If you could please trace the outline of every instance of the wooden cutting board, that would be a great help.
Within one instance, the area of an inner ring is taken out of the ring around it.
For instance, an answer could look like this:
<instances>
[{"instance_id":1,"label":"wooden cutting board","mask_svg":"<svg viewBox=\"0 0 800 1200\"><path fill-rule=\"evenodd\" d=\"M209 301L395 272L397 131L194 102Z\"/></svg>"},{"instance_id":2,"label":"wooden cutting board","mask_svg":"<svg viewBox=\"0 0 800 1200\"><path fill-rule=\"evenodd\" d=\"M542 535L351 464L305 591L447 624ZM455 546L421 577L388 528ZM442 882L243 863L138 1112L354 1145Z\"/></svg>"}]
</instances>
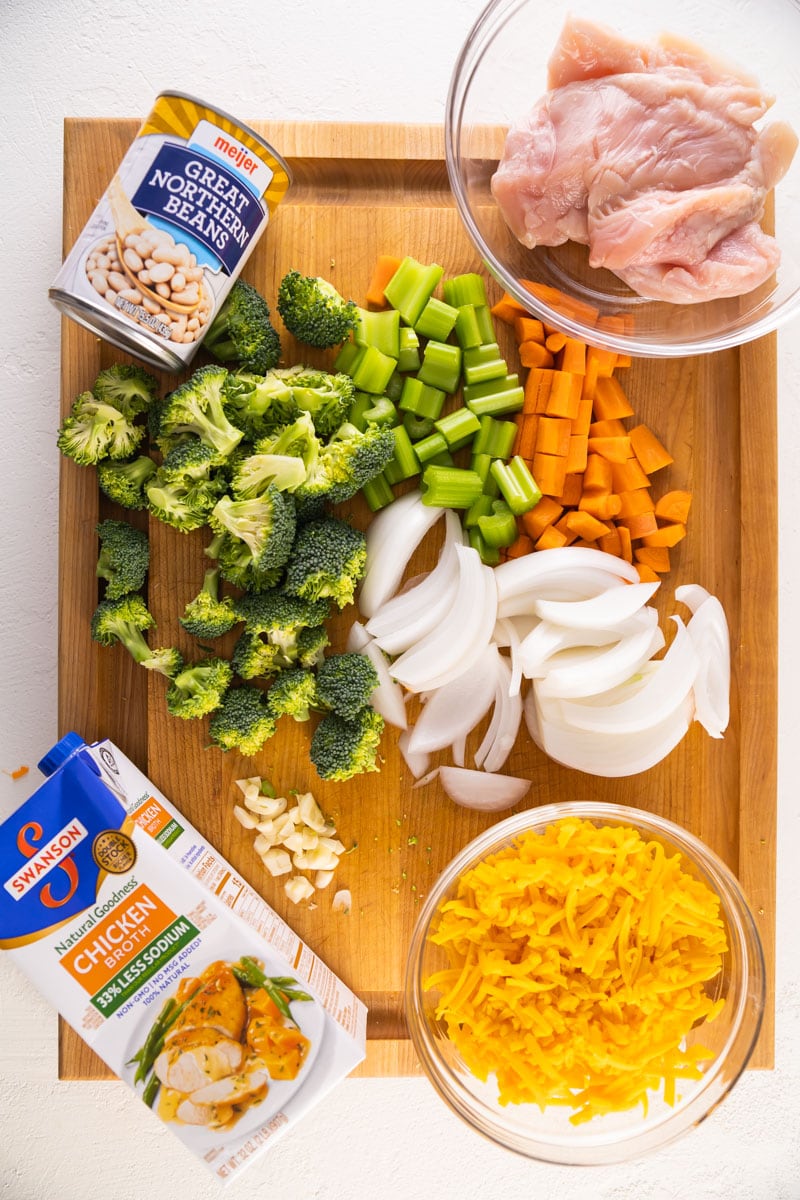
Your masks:
<instances>
[{"instance_id":1,"label":"wooden cutting board","mask_svg":"<svg viewBox=\"0 0 800 1200\"><path fill-rule=\"evenodd\" d=\"M345 784L323 785L307 760L308 727L281 730L254 761L208 748L205 724L172 719L165 710L163 680L136 668L123 650L99 648L89 637L89 619L98 599L95 526L99 518L121 514L99 498L93 470L62 459L60 503L59 732L75 729L88 740L110 736L363 999L369 1007L367 1075L402 1075L420 1070L405 1031L401 999L405 954L421 900L454 853L493 821L454 806L435 785L415 791L391 731L384 738L382 771ZM697 724L664 763L636 778L613 781L584 776L549 761L522 735L505 769L533 779L526 805L568 798L616 801L659 812L701 836L736 872L750 900L763 941L769 980L767 1014L752 1065L772 1066L776 791L777 553L775 340L771 337L739 349L685 360L637 360L621 377L638 416L656 431L676 457L661 487L689 487L694 495L689 535L674 555L674 569L661 588L665 613L676 585L697 581L721 597L733 639L732 719L723 741L711 740ZM392 125L252 123L292 164L294 184L249 263L245 274L273 303L277 282L288 268L326 276L346 295L362 297L378 252L406 254L443 265L446 275L480 269L479 260L461 227L448 186L440 128ZM314 906L292 906L253 853L251 836L232 818L236 777L267 775L279 789L312 790L353 851L342 859L335 885L352 891L353 907L348 917L331 914L332 890L318 893ZM138 128L136 120L70 120L65 124L64 249L68 251ZM152 565L147 599L158 624L158 645L178 644L189 660L197 651L177 622L184 604L199 589L205 564L202 534L183 535L150 521ZM62 412L119 353L66 318L62 329ZM59 1069L61 1078L101 1078L109 1072L70 1029L62 1027ZM350 609L331 625L337 648L356 613ZM303 361L298 348L284 339L286 362ZM367 509L353 505L353 519L366 526Z\"/></svg>"}]
</instances>

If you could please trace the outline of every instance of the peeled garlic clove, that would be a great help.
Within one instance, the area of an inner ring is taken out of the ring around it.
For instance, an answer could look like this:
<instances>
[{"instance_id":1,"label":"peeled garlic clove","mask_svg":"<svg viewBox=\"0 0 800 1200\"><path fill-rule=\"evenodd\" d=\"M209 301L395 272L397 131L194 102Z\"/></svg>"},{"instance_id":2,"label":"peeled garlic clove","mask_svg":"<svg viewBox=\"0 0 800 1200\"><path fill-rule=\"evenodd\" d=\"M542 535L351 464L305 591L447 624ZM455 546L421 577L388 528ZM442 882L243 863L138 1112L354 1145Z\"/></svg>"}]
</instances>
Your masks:
<instances>
[{"instance_id":1,"label":"peeled garlic clove","mask_svg":"<svg viewBox=\"0 0 800 1200\"><path fill-rule=\"evenodd\" d=\"M233 811L236 818L245 829L255 829L258 823L256 817L241 806L235 805Z\"/></svg>"},{"instance_id":2,"label":"peeled garlic clove","mask_svg":"<svg viewBox=\"0 0 800 1200\"><path fill-rule=\"evenodd\" d=\"M291 858L288 852L284 849L277 846L273 846L263 852L260 856L265 867L273 877L276 877L290 872L292 868Z\"/></svg>"},{"instance_id":3,"label":"peeled garlic clove","mask_svg":"<svg viewBox=\"0 0 800 1200\"><path fill-rule=\"evenodd\" d=\"M331 908L333 912L340 912L344 915L349 915L352 903L351 894L348 889L341 889L334 894Z\"/></svg>"},{"instance_id":4,"label":"peeled garlic clove","mask_svg":"<svg viewBox=\"0 0 800 1200\"><path fill-rule=\"evenodd\" d=\"M294 876L284 884L284 891L291 902L296 904L310 897L314 892L314 888L310 881L304 877L300 876Z\"/></svg>"},{"instance_id":5,"label":"peeled garlic clove","mask_svg":"<svg viewBox=\"0 0 800 1200\"><path fill-rule=\"evenodd\" d=\"M329 886L334 877L334 870L318 870L315 875L314 884L315 888L319 889L323 889Z\"/></svg>"}]
</instances>

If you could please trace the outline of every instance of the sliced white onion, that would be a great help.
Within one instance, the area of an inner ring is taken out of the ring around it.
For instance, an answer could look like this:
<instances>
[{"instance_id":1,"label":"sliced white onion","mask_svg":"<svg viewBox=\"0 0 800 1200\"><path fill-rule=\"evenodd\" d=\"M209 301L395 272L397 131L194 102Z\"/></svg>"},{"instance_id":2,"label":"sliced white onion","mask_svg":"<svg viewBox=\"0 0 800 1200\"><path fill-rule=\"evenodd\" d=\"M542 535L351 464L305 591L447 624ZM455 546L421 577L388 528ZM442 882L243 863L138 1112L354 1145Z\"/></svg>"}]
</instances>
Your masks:
<instances>
[{"instance_id":1,"label":"sliced white onion","mask_svg":"<svg viewBox=\"0 0 800 1200\"><path fill-rule=\"evenodd\" d=\"M370 523L366 532L367 552L367 568L358 593L358 607L363 616L370 618L384 602L397 591L410 559L424 537L447 510L423 504L419 491L414 490L400 497L377 514Z\"/></svg>"},{"instance_id":2,"label":"sliced white onion","mask_svg":"<svg viewBox=\"0 0 800 1200\"><path fill-rule=\"evenodd\" d=\"M722 605L715 596L707 594L688 622L687 629L699 659L698 673L694 683L695 717L712 737L721 738L728 725L730 717L730 644L728 626Z\"/></svg>"},{"instance_id":3,"label":"sliced white onion","mask_svg":"<svg viewBox=\"0 0 800 1200\"><path fill-rule=\"evenodd\" d=\"M375 641L370 641L361 651L372 663L376 670L379 683L370 696L370 704L388 723L402 730L406 729L408 724L403 690L392 677L388 660Z\"/></svg>"},{"instance_id":4,"label":"sliced white onion","mask_svg":"<svg viewBox=\"0 0 800 1200\"><path fill-rule=\"evenodd\" d=\"M589 599L574 601L555 601L540 599L535 600L535 611L543 619L571 628L590 629L615 627L627 620L647 603L659 586L660 581L646 583L618 584Z\"/></svg>"},{"instance_id":5,"label":"sliced white onion","mask_svg":"<svg viewBox=\"0 0 800 1200\"><path fill-rule=\"evenodd\" d=\"M446 793L455 803L471 809L488 812L500 811L514 806L520 802L530 789L531 781L521 778L451 766L444 766L439 769L438 776Z\"/></svg>"},{"instance_id":6,"label":"sliced white onion","mask_svg":"<svg viewBox=\"0 0 800 1200\"><path fill-rule=\"evenodd\" d=\"M503 644L508 646L510 652L511 672L509 683L509 696L519 695L521 689L522 671L520 656L521 641L514 622L509 619L501 619L496 622L494 640L496 644ZM498 642L498 632L503 639L502 643Z\"/></svg>"},{"instance_id":7,"label":"sliced white onion","mask_svg":"<svg viewBox=\"0 0 800 1200\"><path fill-rule=\"evenodd\" d=\"M411 730L407 728L398 736L398 747L405 762L415 779L420 780L430 768L430 754L412 753L409 749Z\"/></svg>"},{"instance_id":8,"label":"sliced white onion","mask_svg":"<svg viewBox=\"0 0 800 1200\"><path fill-rule=\"evenodd\" d=\"M364 625L358 621L354 621L349 629L346 641L345 648L347 652L361 652L372 640Z\"/></svg>"},{"instance_id":9,"label":"sliced white onion","mask_svg":"<svg viewBox=\"0 0 800 1200\"><path fill-rule=\"evenodd\" d=\"M576 647L559 655L557 665L553 665L539 685L539 695L563 698L580 698L607 692L637 673L645 662L664 647L665 638L658 624L650 628L644 628L621 639L615 645L603 647Z\"/></svg>"},{"instance_id":10,"label":"sliced white onion","mask_svg":"<svg viewBox=\"0 0 800 1200\"><path fill-rule=\"evenodd\" d=\"M657 611L653 607L645 606L627 620L612 628L594 629L567 628L548 621L541 620L520 644L520 663L523 674L529 678L543 678L547 673L556 655L575 646L590 646L599 647L613 645L623 637L646 628L654 628L658 621Z\"/></svg>"},{"instance_id":11,"label":"sliced white onion","mask_svg":"<svg viewBox=\"0 0 800 1200\"><path fill-rule=\"evenodd\" d=\"M620 558L602 551L586 547L560 547L534 553L508 560L494 568L500 607L509 597L525 592L535 591L548 575L568 573L573 573L576 581L580 578L580 572L588 570L597 570L617 579L637 582L639 577L635 567Z\"/></svg>"},{"instance_id":12,"label":"sliced white onion","mask_svg":"<svg viewBox=\"0 0 800 1200\"><path fill-rule=\"evenodd\" d=\"M461 673L472 663L489 643L496 619L496 591L492 569L483 564L477 552L471 547L457 544L455 548L459 563L459 584L448 619L432 631L394 661L392 671L393 677L411 692L421 692L442 686Z\"/></svg>"},{"instance_id":13,"label":"sliced white onion","mask_svg":"<svg viewBox=\"0 0 800 1200\"><path fill-rule=\"evenodd\" d=\"M451 745L459 738L465 738L487 713L495 696L499 650L489 643L468 668L449 683L433 691L425 703L410 735L408 746L411 753L430 753Z\"/></svg>"},{"instance_id":14,"label":"sliced white onion","mask_svg":"<svg viewBox=\"0 0 800 1200\"><path fill-rule=\"evenodd\" d=\"M680 585L675 590L675 598L686 605L692 613L696 613L702 604L709 599L711 594L704 588L700 585L696 584Z\"/></svg>"},{"instance_id":15,"label":"sliced white onion","mask_svg":"<svg viewBox=\"0 0 800 1200\"><path fill-rule=\"evenodd\" d=\"M599 733L631 734L646 730L663 722L682 705L693 686L699 663L698 657L686 627L680 617L672 616L678 630L663 659L655 661L646 683L637 694L622 700L610 700L608 692L579 700L558 701L565 721L571 728Z\"/></svg>"},{"instance_id":16,"label":"sliced white onion","mask_svg":"<svg viewBox=\"0 0 800 1200\"><path fill-rule=\"evenodd\" d=\"M496 666L494 707L492 717L483 739L475 754L475 762L476 766L490 772L499 771L507 760L516 740L522 718L522 700L519 693L511 694L512 671L509 662L500 654Z\"/></svg>"}]
</instances>

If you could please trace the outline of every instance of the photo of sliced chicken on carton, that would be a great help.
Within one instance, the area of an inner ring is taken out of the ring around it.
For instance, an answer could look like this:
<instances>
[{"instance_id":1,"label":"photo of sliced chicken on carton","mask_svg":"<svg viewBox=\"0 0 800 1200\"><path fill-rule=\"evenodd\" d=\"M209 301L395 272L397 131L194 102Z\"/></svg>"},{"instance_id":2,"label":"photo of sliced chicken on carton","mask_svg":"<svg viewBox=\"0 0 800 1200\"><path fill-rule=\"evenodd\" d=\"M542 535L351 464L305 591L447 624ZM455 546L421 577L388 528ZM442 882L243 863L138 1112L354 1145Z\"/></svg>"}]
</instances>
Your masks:
<instances>
[{"instance_id":1,"label":"photo of sliced chicken on carton","mask_svg":"<svg viewBox=\"0 0 800 1200\"><path fill-rule=\"evenodd\" d=\"M118 748L106 740L90 745L70 732L39 762L47 781L0 826L0 945L84 1040L224 1184L235 1178L365 1058L367 1009Z\"/></svg>"}]
</instances>

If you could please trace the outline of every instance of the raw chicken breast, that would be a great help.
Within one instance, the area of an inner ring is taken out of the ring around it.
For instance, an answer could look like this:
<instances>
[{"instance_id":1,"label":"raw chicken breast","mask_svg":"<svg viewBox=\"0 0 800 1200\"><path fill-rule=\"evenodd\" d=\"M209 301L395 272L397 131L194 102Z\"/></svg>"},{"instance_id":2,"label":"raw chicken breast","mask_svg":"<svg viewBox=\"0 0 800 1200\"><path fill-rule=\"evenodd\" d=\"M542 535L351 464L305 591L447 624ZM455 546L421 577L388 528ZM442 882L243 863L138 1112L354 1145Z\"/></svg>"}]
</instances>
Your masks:
<instances>
[{"instance_id":1,"label":"raw chicken breast","mask_svg":"<svg viewBox=\"0 0 800 1200\"><path fill-rule=\"evenodd\" d=\"M654 47L641 47L586 21L568 21L548 66L551 89L522 121L508 132L502 160L492 180L492 190L509 228L524 246L556 246L570 240L590 246L590 265L612 270L638 293L651 298L685 303L741 294L758 286L773 273L780 259L775 241L757 230L768 191L786 174L798 142L790 127L777 122L758 132L753 126L773 102L746 73L704 57L695 46L665 37Z\"/></svg>"}]
</instances>

